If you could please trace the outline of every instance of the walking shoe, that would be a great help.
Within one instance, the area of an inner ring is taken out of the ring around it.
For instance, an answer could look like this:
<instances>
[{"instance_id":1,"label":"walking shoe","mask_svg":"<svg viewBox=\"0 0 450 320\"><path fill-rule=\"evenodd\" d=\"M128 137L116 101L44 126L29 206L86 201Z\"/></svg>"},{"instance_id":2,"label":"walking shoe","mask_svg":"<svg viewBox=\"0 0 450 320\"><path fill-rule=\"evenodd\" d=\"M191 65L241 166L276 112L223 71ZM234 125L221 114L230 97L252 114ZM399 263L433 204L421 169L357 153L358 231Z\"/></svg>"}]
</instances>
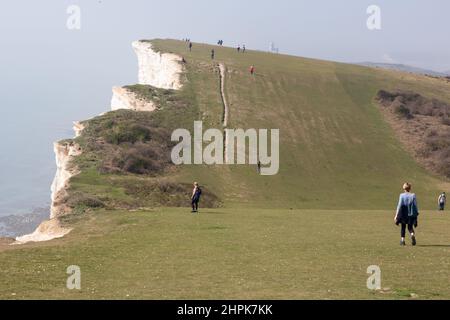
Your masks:
<instances>
[{"instance_id":1,"label":"walking shoe","mask_svg":"<svg viewBox=\"0 0 450 320\"><path fill-rule=\"evenodd\" d=\"M412 245L415 246L416 246L417 243L416 240L415 236L412 236Z\"/></svg>"},{"instance_id":2,"label":"walking shoe","mask_svg":"<svg viewBox=\"0 0 450 320\"><path fill-rule=\"evenodd\" d=\"M404 240L401 240L400 243L401 246L406 246L406 244Z\"/></svg>"}]
</instances>

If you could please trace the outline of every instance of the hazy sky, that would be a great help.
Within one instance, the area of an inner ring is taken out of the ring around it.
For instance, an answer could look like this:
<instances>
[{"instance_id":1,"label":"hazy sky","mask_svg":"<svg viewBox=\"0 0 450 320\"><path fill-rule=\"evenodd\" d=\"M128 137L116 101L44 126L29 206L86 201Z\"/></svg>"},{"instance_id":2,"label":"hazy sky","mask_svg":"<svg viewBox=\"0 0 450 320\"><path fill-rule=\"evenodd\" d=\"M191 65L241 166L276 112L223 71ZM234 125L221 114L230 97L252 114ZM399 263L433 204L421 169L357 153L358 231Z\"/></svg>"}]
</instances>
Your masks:
<instances>
[{"instance_id":1,"label":"hazy sky","mask_svg":"<svg viewBox=\"0 0 450 320\"><path fill-rule=\"evenodd\" d=\"M77 41L82 52L94 57L103 56L108 64L110 59L104 56L108 49L125 50L130 41L140 38L164 37L177 38L189 37L194 41L215 43L219 38L223 38L226 44L232 45L245 43L247 47L266 50L272 40L282 52L297 55L350 62L369 61L405 63L441 71L450 69L450 27L448 23L450 11L450 0L347 0L343 1L327 0L304 1L300 0L228 0L224 1L206 0L164 1L142 0L59 0L19 1L2 1L0 17L2 42L12 44L18 41L29 41L34 45L44 42L47 46L62 45L59 50L60 60L67 49L67 41ZM82 31L68 31L65 26L67 16L66 9L69 4L79 5L82 11ZM366 10L372 3L381 7L382 29L378 31L369 31L366 26L367 15ZM112 58L117 56L108 52Z\"/></svg>"},{"instance_id":2,"label":"hazy sky","mask_svg":"<svg viewBox=\"0 0 450 320\"><path fill-rule=\"evenodd\" d=\"M73 136L72 121L86 119L110 109L111 86L137 83L137 61L130 44L134 40L145 38L190 38L194 41L213 43L222 38L226 45L246 44L247 48L267 50L272 40L282 53L347 62L370 61L404 63L439 71L450 70L450 29L449 24L450 0L341 0L316 0L312 1L292 0L223 0L160 1L128 0L2 0L0 6L0 117L2 121L0 128L0 215L25 212L32 207L48 204L50 197L50 186L55 170L52 142ZM371 31L366 27L367 7L374 4L381 8L381 31ZM81 30L68 30L66 23L68 18L67 9L70 5L78 5L81 10Z\"/></svg>"}]
</instances>

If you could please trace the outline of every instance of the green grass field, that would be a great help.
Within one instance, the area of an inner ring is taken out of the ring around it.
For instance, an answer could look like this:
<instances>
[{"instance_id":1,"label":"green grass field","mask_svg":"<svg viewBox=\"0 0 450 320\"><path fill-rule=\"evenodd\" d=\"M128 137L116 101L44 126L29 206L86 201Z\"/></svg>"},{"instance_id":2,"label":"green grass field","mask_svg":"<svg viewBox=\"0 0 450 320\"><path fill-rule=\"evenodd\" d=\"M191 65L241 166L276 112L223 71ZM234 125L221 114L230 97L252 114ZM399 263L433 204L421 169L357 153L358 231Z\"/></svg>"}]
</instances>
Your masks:
<instances>
[{"instance_id":1,"label":"green grass field","mask_svg":"<svg viewBox=\"0 0 450 320\"><path fill-rule=\"evenodd\" d=\"M424 212L419 226L418 247L399 247L398 227L394 226L392 211L354 211L247 209L204 209L197 216L184 209L161 208L149 211L132 212L114 211L101 211L81 216L70 222L76 229L64 239L38 244L30 244L0 252L0 299L31 298L48 299L404 299L416 294L419 299L450 299L450 242L448 236L450 217L430 211ZM367 267L371 265L380 265L384 292L374 292L366 289ZM71 291L66 288L66 267L77 264L81 269L81 291Z\"/></svg>"},{"instance_id":2,"label":"green grass field","mask_svg":"<svg viewBox=\"0 0 450 320\"><path fill-rule=\"evenodd\" d=\"M187 50L185 42L156 39L153 43L159 50L174 52L184 56L188 63L187 89L195 92L195 105L200 113L195 120L202 120L213 127L217 127L221 114L211 106L220 106L217 72L212 66L221 61L227 66L226 91L230 106L230 128L280 128L280 173L271 177L260 177L255 174L255 168L246 166L207 168L199 166L181 168L182 179L187 182L198 180L221 196L227 205L242 207L326 209L389 209L397 199L400 186L406 181L410 181L419 195L422 208L434 209L437 196L443 187L443 182L425 172L400 145L389 126L384 121L373 99L378 91L382 88L411 90L446 101L450 101L450 83L436 79L337 63L251 51L239 55L235 49L195 44L192 53ZM250 65L256 66L256 76L252 78L247 70ZM217 59L212 63L208 52L214 47ZM216 89L212 88L210 83L216 83Z\"/></svg>"},{"instance_id":3,"label":"green grass field","mask_svg":"<svg viewBox=\"0 0 450 320\"><path fill-rule=\"evenodd\" d=\"M149 125L157 124L167 129L180 128L192 129L194 120L203 120L205 128L222 128L222 110L217 63L222 61L228 69L225 83L227 99L230 105L230 128L280 129L280 173L275 176L259 176L254 166L184 166L170 169L161 176L101 173L98 169L99 153L85 153L77 163L83 170L72 182L68 193L84 199L95 199L107 204L108 209L78 210L62 220L75 229L65 238L44 243L15 246L0 245L0 298L77 299L111 298L116 299L361 299L450 299L450 215L435 212L437 195L450 184L423 170L404 149L380 113L373 99L379 90L408 89L432 98L450 102L450 84L439 79L350 65L254 51L239 55L234 49L214 46L217 58L213 63L209 57L212 46L195 44L191 53L184 42L171 40L153 40L156 49L183 55L187 61L183 90L174 94L174 105L165 106L150 116ZM417 247L399 247L399 229L392 221L401 186L406 181L411 182L418 196L421 213ZM134 192L136 186L155 186L162 182L186 186L198 180L206 191L203 203L221 202L218 208L201 210L199 215L189 214L189 200L186 194L186 208L164 208L159 205L170 204L171 198L160 192ZM366 289L367 267L371 265L381 266L383 292L374 292ZM82 291L70 291L65 287L68 265L79 265L82 273ZM103 116L108 117L128 117L125 112ZM248 71L250 64L257 68L253 78ZM101 123L104 117L90 123ZM87 143L82 136L77 142Z\"/></svg>"}]
</instances>

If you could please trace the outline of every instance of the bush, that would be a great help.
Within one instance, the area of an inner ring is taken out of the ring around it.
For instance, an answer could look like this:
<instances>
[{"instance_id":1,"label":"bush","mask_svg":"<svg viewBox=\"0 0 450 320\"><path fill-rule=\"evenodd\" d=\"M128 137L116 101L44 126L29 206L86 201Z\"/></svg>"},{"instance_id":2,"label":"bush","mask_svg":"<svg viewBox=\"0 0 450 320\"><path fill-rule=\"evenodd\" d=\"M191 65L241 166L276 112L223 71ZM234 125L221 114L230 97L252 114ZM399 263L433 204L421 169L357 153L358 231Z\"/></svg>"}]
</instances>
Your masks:
<instances>
[{"instance_id":1,"label":"bush","mask_svg":"<svg viewBox=\"0 0 450 320\"><path fill-rule=\"evenodd\" d=\"M448 116L443 117L441 119L441 123L445 125L450 126L450 117Z\"/></svg>"},{"instance_id":2,"label":"bush","mask_svg":"<svg viewBox=\"0 0 450 320\"><path fill-rule=\"evenodd\" d=\"M436 130L432 129L431 129L427 131L426 136L427 137L435 137L439 134L438 133Z\"/></svg>"},{"instance_id":3,"label":"bush","mask_svg":"<svg viewBox=\"0 0 450 320\"><path fill-rule=\"evenodd\" d=\"M409 119L413 118L413 116L411 113L411 112L405 105L401 104L397 106L396 106L394 110L395 113L402 118Z\"/></svg>"},{"instance_id":4,"label":"bush","mask_svg":"<svg viewBox=\"0 0 450 320\"><path fill-rule=\"evenodd\" d=\"M406 91L388 92L384 90L380 90L378 93L376 98L383 106L392 108L394 111L402 105L409 109L409 114L417 114L427 116L439 117L450 116L450 104L444 102L436 99L430 99L414 92ZM401 113L400 115L408 116L407 114ZM401 112L407 112L404 110L398 110Z\"/></svg>"},{"instance_id":5,"label":"bush","mask_svg":"<svg viewBox=\"0 0 450 320\"><path fill-rule=\"evenodd\" d=\"M417 118L417 123L403 123L409 126L409 131L421 138L421 145L415 155L421 159L426 166L431 168L434 172L450 178L450 128L444 126L450 126L450 104L444 102L436 99L430 99L413 92L407 92L403 91L391 92L380 90L377 95L378 102L384 107L390 109L402 119L412 119L414 114L422 116ZM424 119L424 117L432 117L434 121L428 119ZM439 121L441 125L432 125Z\"/></svg>"},{"instance_id":6,"label":"bush","mask_svg":"<svg viewBox=\"0 0 450 320\"><path fill-rule=\"evenodd\" d=\"M158 112L138 112L126 110L118 110L90 120L82 136L79 140L83 147L83 155L78 158L78 165L82 168L95 166L100 173L117 174L145 174L154 175L163 172L165 168L171 165L170 153L174 143L170 140L171 130L160 125L160 120L153 119Z\"/></svg>"},{"instance_id":7,"label":"bush","mask_svg":"<svg viewBox=\"0 0 450 320\"><path fill-rule=\"evenodd\" d=\"M450 148L447 148L447 149L440 153L439 157L436 162L436 166L437 172L444 176L448 178L450 178Z\"/></svg>"},{"instance_id":8,"label":"bush","mask_svg":"<svg viewBox=\"0 0 450 320\"><path fill-rule=\"evenodd\" d=\"M110 131L106 134L105 138L106 142L113 144L118 145L122 143L131 143L133 144L139 141L144 142L150 140L151 136L150 129L146 127L141 125L136 124L131 126L127 125L123 125L113 126Z\"/></svg>"},{"instance_id":9,"label":"bush","mask_svg":"<svg viewBox=\"0 0 450 320\"><path fill-rule=\"evenodd\" d=\"M154 175L163 171L165 167L171 164L170 151L169 145L158 144L154 142L148 143L138 143L130 147L119 150L119 151L107 165L106 161L102 167L102 172L116 172L140 174L150 174Z\"/></svg>"},{"instance_id":10,"label":"bush","mask_svg":"<svg viewBox=\"0 0 450 320\"><path fill-rule=\"evenodd\" d=\"M105 204L99 199L93 196L91 196L81 193L74 193L72 194L71 194L67 201L67 205L72 208L80 208L78 207L87 208L101 208L105 207Z\"/></svg>"}]
</instances>

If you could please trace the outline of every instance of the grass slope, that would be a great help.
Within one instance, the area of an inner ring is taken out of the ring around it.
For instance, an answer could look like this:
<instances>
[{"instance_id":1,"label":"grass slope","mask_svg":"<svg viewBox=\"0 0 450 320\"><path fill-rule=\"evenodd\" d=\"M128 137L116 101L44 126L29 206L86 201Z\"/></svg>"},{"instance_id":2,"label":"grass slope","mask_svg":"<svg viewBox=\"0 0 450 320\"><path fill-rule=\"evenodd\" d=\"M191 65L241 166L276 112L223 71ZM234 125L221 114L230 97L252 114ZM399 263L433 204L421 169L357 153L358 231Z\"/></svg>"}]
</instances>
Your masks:
<instances>
[{"instance_id":1,"label":"grass slope","mask_svg":"<svg viewBox=\"0 0 450 320\"><path fill-rule=\"evenodd\" d=\"M230 105L230 128L280 128L280 174L272 177L257 176L255 168L247 166L226 166L211 168L195 166L182 168L181 175L185 181L199 180L220 195L227 206L237 206L283 208L354 209L358 208L381 209L391 208L396 200L399 187L404 181L412 182L419 196L422 207L434 208L436 196L442 187L442 183L419 167L398 142L389 126L385 123L374 101L375 94L382 88L406 88L430 97L438 97L445 101L450 101L450 86L447 82L423 76L418 76L337 63L251 51L241 55L231 48L195 44L191 53L184 42L167 40L155 40L154 44L159 50L174 52L184 56L194 74L188 74L188 88L196 93L196 103L201 119L213 126L218 127L219 88L217 70L212 66L219 61L225 63L228 69L226 84L227 97ZM252 78L247 70L250 65L256 66L256 76ZM212 47L216 52L216 61L212 62L209 53Z\"/></svg>"},{"instance_id":2,"label":"grass slope","mask_svg":"<svg viewBox=\"0 0 450 320\"><path fill-rule=\"evenodd\" d=\"M234 299L300 299L309 298L329 299L403 299L415 294L421 299L450 299L450 242L448 236L450 221L449 216L425 211L420 222L417 247L399 247L398 228L393 225L393 214L389 211L361 211L222 209L201 210L200 215L192 215L182 209L161 208L150 211L131 212L121 211L100 211L82 216L72 216L70 223L77 229L63 239L46 243L25 245L0 252L0 299L24 298L67 299L209 299L213 298ZM382 287L386 289L384 293L370 291L366 288L367 268L370 264L380 266L382 273ZM78 265L81 269L81 291L66 290L66 270L69 265Z\"/></svg>"}]
</instances>

